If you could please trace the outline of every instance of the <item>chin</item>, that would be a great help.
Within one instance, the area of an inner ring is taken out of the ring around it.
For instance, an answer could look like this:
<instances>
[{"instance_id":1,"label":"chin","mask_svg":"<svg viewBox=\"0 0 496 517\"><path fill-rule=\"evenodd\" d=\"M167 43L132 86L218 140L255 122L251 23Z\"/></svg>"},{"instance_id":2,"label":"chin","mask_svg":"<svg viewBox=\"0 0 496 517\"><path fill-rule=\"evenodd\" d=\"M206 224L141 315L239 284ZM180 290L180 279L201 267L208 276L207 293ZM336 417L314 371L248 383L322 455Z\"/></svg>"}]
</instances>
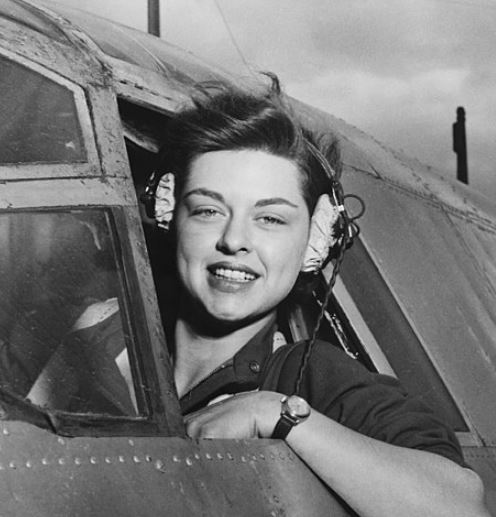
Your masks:
<instances>
[{"instance_id":1,"label":"chin","mask_svg":"<svg viewBox=\"0 0 496 517\"><path fill-rule=\"evenodd\" d=\"M219 322L219 323L223 323L230 324L238 322L244 322L251 319L256 319L256 316L244 313L240 313L239 311L207 311L208 315L213 319Z\"/></svg>"}]
</instances>

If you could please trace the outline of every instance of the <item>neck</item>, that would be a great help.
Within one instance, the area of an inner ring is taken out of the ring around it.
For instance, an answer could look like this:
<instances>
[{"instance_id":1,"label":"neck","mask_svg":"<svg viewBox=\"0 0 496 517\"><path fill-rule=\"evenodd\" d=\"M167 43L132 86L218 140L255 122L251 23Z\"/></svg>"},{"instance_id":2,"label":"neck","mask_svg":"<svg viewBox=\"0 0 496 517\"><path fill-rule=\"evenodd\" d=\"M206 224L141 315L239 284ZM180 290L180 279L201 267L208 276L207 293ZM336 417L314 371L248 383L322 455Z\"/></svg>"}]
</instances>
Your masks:
<instances>
[{"instance_id":1,"label":"neck","mask_svg":"<svg viewBox=\"0 0 496 517\"><path fill-rule=\"evenodd\" d=\"M258 332L271 321L275 321L275 310L259 319L240 327L227 326L222 333L218 328L216 333L210 332L192 323L189 318L185 318L180 314L175 327L175 339L174 372L177 390L180 398L215 369L230 359ZM223 327L220 323L219 328Z\"/></svg>"}]
</instances>

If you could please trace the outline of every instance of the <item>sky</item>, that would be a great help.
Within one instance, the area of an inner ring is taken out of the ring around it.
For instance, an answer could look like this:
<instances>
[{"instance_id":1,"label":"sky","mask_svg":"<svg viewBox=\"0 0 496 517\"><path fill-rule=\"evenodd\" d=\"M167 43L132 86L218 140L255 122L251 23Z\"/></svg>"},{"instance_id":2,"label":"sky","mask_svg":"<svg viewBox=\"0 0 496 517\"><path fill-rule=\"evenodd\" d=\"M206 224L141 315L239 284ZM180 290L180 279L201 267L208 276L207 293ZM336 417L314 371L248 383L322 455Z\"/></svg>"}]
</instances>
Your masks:
<instances>
[{"instance_id":1,"label":"sky","mask_svg":"<svg viewBox=\"0 0 496 517\"><path fill-rule=\"evenodd\" d=\"M279 76L287 93L328 112L367 132L390 147L401 150L438 169L447 177L456 177L456 156L452 150L452 128L458 105L466 109L469 181L472 187L496 200L496 0L161 0L161 31L164 39L232 72L245 74L268 69ZM139 29L147 30L147 0L57 0L61 3L89 11Z\"/></svg>"}]
</instances>

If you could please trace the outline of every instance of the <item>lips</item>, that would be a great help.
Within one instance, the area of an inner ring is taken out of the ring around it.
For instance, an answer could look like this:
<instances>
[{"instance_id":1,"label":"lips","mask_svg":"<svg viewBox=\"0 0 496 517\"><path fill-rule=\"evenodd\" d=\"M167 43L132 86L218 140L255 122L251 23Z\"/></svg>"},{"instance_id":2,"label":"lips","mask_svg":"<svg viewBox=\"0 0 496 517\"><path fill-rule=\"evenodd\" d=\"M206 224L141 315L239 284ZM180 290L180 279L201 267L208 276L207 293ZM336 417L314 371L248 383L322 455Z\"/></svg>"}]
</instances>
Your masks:
<instances>
[{"instance_id":1,"label":"lips","mask_svg":"<svg viewBox=\"0 0 496 517\"><path fill-rule=\"evenodd\" d=\"M228 282L243 284L251 282L257 279L260 275L247 266L240 264L220 262L208 266L208 271L216 278Z\"/></svg>"}]
</instances>

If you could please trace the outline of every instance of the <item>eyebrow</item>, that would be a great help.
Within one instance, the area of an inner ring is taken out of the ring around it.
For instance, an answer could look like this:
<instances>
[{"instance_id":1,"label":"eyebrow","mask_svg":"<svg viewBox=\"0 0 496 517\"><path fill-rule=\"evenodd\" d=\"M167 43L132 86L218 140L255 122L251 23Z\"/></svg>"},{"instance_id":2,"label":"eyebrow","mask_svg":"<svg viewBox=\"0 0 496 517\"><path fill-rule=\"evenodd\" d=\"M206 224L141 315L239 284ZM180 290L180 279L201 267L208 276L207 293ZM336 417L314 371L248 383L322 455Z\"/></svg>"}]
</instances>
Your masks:
<instances>
[{"instance_id":1,"label":"eyebrow","mask_svg":"<svg viewBox=\"0 0 496 517\"><path fill-rule=\"evenodd\" d=\"M255 207L263 207L273 205L284 205L296 208L299 206L286 199L281 197L273 197L259 200L255 203ZM192 190L188 192L184 195L184 199L192 195L200 195L209 197L218 201L225 204L225 200L223 196L219 193L205 188L200 187Z\"/></svg>"},{"instance_id":2,"label":"eyebrow","mask_svg":"<svg viewBox=\"0 0 496 517\"><path fill-rule=\"evenodd\" d=\"M183 198L185 199L192 195L200 195L209 197L214 199L220 202L225 203L225 199L224 198L220 193L204 188L200 187L192 190L186 193Z\"/></svg>"},{"instance_id":3,"label":"eyebrow","mask_svg":"<svg viewBox=\"0 0 496 517\"><path fill-rule=\"evenodd\" d=\"M256 202L255 206L258 207L263 207L271 205L286 205L291 207L298 208L298 205L295 204L284 198L279 197L275 197L273 198L269 198L260 200Z\"/></svg>"}]
</instances>

